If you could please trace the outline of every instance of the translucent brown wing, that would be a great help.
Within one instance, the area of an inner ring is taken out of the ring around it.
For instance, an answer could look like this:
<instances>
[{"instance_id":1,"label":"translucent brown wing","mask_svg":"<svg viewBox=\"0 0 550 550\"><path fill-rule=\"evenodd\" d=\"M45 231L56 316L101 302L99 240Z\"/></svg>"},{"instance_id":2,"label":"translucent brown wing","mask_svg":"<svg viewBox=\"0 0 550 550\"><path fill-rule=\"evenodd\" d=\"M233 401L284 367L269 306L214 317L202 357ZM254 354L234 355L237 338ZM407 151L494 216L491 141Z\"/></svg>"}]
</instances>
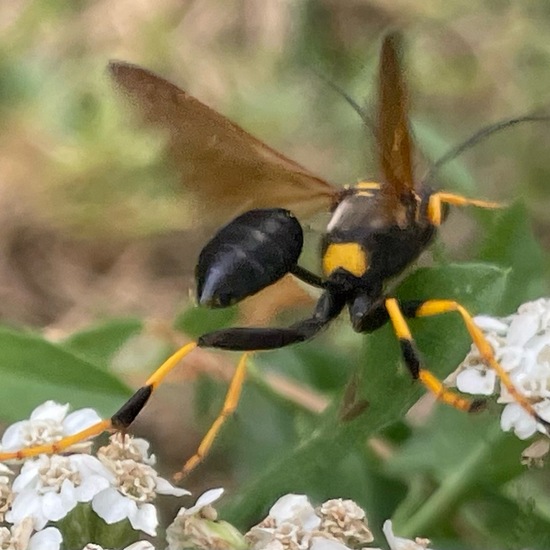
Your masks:
<instances>
[{"instance_id":1,"label":"translucent brown wing","mask_svg":"<svg viewBox=\"0 0 550 550\"><path fill-rule=\"evenodd\" d=\"M324 209L328 209L339 193L339 189L317 177L301 166L272 149L223 116L171 83L143 68L122 62L111 62L108 68L117 86L138 111L147 125L158 128L166 132L169 147L184 186L196 199L193 204L196 214L209 224L220 224L251 208L286 207L298 216L307 216Z\"/></svg>"},{"instance_id":2,"label":"translucent brown wing","mask_svg":"<svg viewBox=\"0 0 550 550\"><path fill-rule=\"evenodd\" d=\"M412 142L409 129L408 110L408 95L400 60L400 52L401 38L398 33L393 33L386 36L383 42L380 59L379 70L379 84L377 136L382 174L381 190L382 194L382 207L386 213L401 225L406 224L407 210L414 187L412 163Z\"/></svg>"}]
</instances>

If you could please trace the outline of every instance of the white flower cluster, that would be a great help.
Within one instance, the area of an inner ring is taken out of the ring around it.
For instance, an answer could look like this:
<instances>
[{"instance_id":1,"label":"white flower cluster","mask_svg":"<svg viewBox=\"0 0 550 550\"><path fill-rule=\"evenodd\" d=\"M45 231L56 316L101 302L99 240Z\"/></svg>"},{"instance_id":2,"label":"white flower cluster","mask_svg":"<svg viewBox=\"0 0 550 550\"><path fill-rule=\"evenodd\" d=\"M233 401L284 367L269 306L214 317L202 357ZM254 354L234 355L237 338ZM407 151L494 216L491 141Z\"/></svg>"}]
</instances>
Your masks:
<instances>
[{"instance_id":1,"label":"white flower cluster","mask_svg":"<svg viewBox=\"0 0 550 550\"><path fill-rule=\"evenodd\" d=\"M112 436L109 444L99 450L96 457L89 454L43 455L25 460L16 476L6 465L0 465L0 548L59 550L62 542L62 535L57 527L49 525L64 519L80 503L89 503L94 513L110 525L127 519L133 529L154 536L158 525L157 511L153 503L158 493L179 496L190 494L187 490L175 487L159 476L153 466L156 457L149 455L149 445L146 441L116 434ZM97 413L91 409L84 409L67 415L68 407L49 401L34 410L29 420L15 423L6 430L1 442L2 450L17 450L27 446L53 442L86 428L99 420ZM140 542L127 548L134 550L153 548L148 542ZM101 548L96 545L88 545L87 548ZM78 445L80 450L89 446Z\"/></svg>"},{"instance_id":2,"label":"white flower cluster","mask_svg":"<svg viewBox=\"0 0 550 550\"><path fill-rule=\"evenodd\" d=\"M350 500L336 499L329 500L317 508L313 507L305 495L288 494L280 498L271 508L268 516L245 535L249 543L250 550L352 550L360 548L381 550L365 546L374 540L368 525L365 513L356 503ZM383 528L390 550L425 550L430 542L426 539L411 540L397 537L393 534L391 521L386 521Z\"/></svg>"},{"instance_id":3,"label":"white flower cluster","mask_svg":"<svg viewBox=\"0 0 550 550\"><path fill-rule=\"evenodd\" d=\"M124 540L135 540L135 530L154 536L158 525L157 511L153 503L157 494L188 495L189 491L174 487L154 470L155 457L149 454L149 443L117 434L112 436L108 445L99 449L96 454L44 455L24 460L22 466L8 467L0 463L0 549L17 550L61 550L72 526L79 535L87 518L97 524L97 515L117 532L125 519L132 537ZM351 500L331 499L315 509L305 495L289 494L282 497L273 505L267 518L243 535L231 524L217 519L217 513L212 504L223 495L223 489L213 489L204 493L191 508L181 508L172 524L166 530L167 550L355 550L360 548L380 550L365 546L373 540L364 511ZM83 429L98 421L97 414L88 408L68 415L68 407L50 401L34 410L30 420L19 422L7 429L1 443L3 449L20 449L27 445L52 442ZM429 542L424 539L410 540L397 537L393 534L391 522L387 521L383 528L390 550L425 550ZM124 550L156 550L149 541L140 541L126 546ZM93 541L85 544L82 550L106 550ZM74 520L70 513L82 503L86 503ZM117 543L117 549L125 544Z\"/></svg>"},{"instance_id":4,"label":"white flower cluster","mask_svg":"<svg viewBox=\"0 0 550 550\"><path fill-rule=\"evenodd\" d=\"M550 421L550 299L541 299L521 305L516 313L504 318L496 318L481 316L475 318L476 324L483 332L493 348L497 360L508 373L515 387L527 398L541 418ZM498 391L498 402L505 404L501 419L501 426L504 431L513 430L520 439L527 439L538 431L546 433L545 429L517 403L502 384L497 384L498 380L495 371L485 366L476 347L472 345L471 351L462 364L456 380L457 388L462 392L485 395L491 395Z\"/></svg>"}]
</instances>

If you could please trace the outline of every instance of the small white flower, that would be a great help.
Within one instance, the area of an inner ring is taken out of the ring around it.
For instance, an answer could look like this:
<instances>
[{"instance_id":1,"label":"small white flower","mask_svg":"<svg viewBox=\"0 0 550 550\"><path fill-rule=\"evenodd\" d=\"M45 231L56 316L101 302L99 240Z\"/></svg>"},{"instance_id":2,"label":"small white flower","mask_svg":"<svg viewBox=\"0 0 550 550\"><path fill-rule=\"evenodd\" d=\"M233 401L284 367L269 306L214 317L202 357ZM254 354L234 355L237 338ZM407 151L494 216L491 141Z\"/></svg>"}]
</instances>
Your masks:
<instances>
[{"instance_id":1,"label":"small white flower","mask_svg":"<svg viewBox=\"0 0 550 550\"><path fill-rule=\"evenodd\" d=\"M312 550L350 550L350 548L344 544L336 540L323 537L313 537L310 544L309 549ZM371 550L370 548L367 550Z\"/></svg>"},{"instance_id":2,"label":"small white flower","mask_svg":"<svg viewBox=\"0 0 550 550\"><path fill-rule=\"evenodd\" d=\"M354 501L341 499L331 499L314 510L306 496L289 494L282 497L274 504L266 518L245 535L253 550L343 550L362 547L374 539L368 527L365 513Z\"/></svg>"},{"instance_id":3,"label":"small white flower","mask_svg":"<svg viewBox=\"0 0 550 550\"><path fill-rule=\"evenodd\" d=\"M284 523L292 523L307 531L310 531L319 527L321 521L320 517L316 515L315 510L305 495L287 494L279 499L271 508L268 517L273 519L276 525L280 525Z\"/></svg>"},{"instance_id":4,"label":"small white flower","mask_svg":"<svg viewBox=\"0 0 550 550\"><path fill-rule=\"evenodd\" d=\"M373 541L373 537L372 533L368 527L366 515L363 509L358 506L354 501L341 499L330 499L316 509L316 513L321 517L321 523L318 530L322 533L328 534L334 539L340 541L346 545L352 547L363 547L365 544Z\"/></svg>"},{"instance_id":5,"label":"small white flower","mask_svg":"<svg viewBox=\"0 0 550 550\"><path fill-rule=\"evenodd\" d=\"M146 541L139 541L130 545L123 550L155 550L153 545L150 542Z\"/></svg>"},{"instance_id":6,"label":"small white flower","mask_svg":"<svg viewBox=\"0 0 550 550\"><path fill-rule=\"evenodd\" d=\"M383 526L383 531L388 543L390 550L423 550L427 549L430 543L429 539L417 538L414 541L409 539L398 537L394 535L391 520L387 520Z\"/></svg>"},{"instance_id":7,"label":"small white flower","mask_svg":"<svg viewBox=\"0 0 550 550\"><path fill-rule=\"evenodd\" d=\"M247 545L245 539L237 529L225 521L217 521L217 513L212 504L221 497L224 489L210 489L198 498L195 505L190 508L181 508L173 523L167 528L166 535L169 550L181 550L191 548L199 550L247 550Z\"/></svg>"},{"instance_id":8,"label":"small white flower","mask_svg":"<svg viewBox=\"0 0 550 550\"><path fill-rule=\"evenodd\" d=\"M10 476L14 474L5 464L0 463L0 523L4 522L4 517L6 513L9 509L11 505L13 498L13 493L10 481Z\"/></svg>"},{"instance_id":9,"label":"small white flower","mask_svg":"<svg viewBox=\"0 0 550 550\"><path fill-rule=\"evenodd\" d=\"M63 518L80 502L89 502L98 493L110 485L113 476L96 458L88 455L80 455L63 456L55 455L51 456L41 455L35 459L26 461L18 477L14 480L12 488L15 495L10 510L6 515L7 522L18 523L28 516L32 517L35 529L40 530L50 521L57 521Z\"/></svg>"},{"instance_id":10,"label":"small white flower","mask_svg":"<svg viewBox=\"0 0 550 550\"><path fill-rule=\"evenodd\" d=\"M92 409L88 408L78 410L68 414L69 404L62 405L52 401L48 401L33 410L29 420L18 421L7 428L2 437L0 447L4 452L15 451L23 448L56 442L66 436L74 434L100 421L99 415ZM71 447L72 451L90 447L91 442L83 442Z\"/></svg>"},{"instance_id":11,"label":"small white flower","mask_svg":"<svg viewBox=\"0 0 550 550\"><path fill-rule=\"evenodd\" d=\"M209 489L201 495L197 500L194 506L187 509L183 507L178 511L178 516L190 516L199 514L208 519L217 519L217 515L211 504L220 499L224 492L223 488Z\"/></svg>"},{"instance_id":12,"label":"small white flower","mask_svg":"<svg viewBox=\"0 0 550 550\"><path fill-rule=\"evenodd\" d=\"M10 529L6 527L0 527L0 548L19 550L59 550L62 540L62 536L58 529L50 527L38 532L33 535L33 520L30 518L26 518Z\"/></svg>"},{"instance_id":13,"label":"small white flower","mask_svg":"<svg viewBox=\"0 0 550 550\"><path fill-rule=\"evenodd\" d=\"M125 439L120 445L120 436L115 435L111 439L111 443L98 451L98 457L102 463L112 474L110 486L97 493L92 500L92 509L108 524L116 523L127 518L134 529L142 531L154 537L158 523L156 507L152 504L158 494L181 496L191 494L187 490L175 487L159 475L149 463L152 459L147 454L148 445L144 446L140 443L135 444Z\"/></svg>"},{"instance_id":14,"label":"small white flower","mask_svg":"<svg viewBox=\"0 0 550 550\"><path fill-rule=\"evenodd\" d=\"M97 456L102 462L129 459L137 462L154 466L156 463L156 458L154 454L149 454L150 443L144 439L140 438L136 438L119 432L111 436L109 444L98 449Z\"/></svg>"},{"instance_id":15,"label":"small white flower","mask_svg":"<svg viewBox=\"0 0 550 550\"><path fill-rule=\"evenodd\" d=\"M138 541L126 547L124 550L155 550L153 545L147 541ZM83 550L108 550L96 544L90 543L83 548Z\"/></svg>"},{"instance_id":16,"label":"small white flower","mask_svg":"<svg viewBox=\"0 0 550 550\"><path fill-rule=\"evenodd\" d=\"M476 317L475 322L484 332L487 339L493 348L497 360L508 373L515 388L528 399L541 418L550 420L550 299L540 299L522 305L516 313L505 318ZM498 379L493 370L486 367L477 349L474 345L461 366L461 371L457 377L457 386L460 391L474 394L491 395L499 388L498 402L506 404L501 417L501 426L504 431L513 430L520 439L529 438L538 431L546 434L546 428L538 423L519 405L502 384L497 384Z\"/></svg>"},{"instance_id":17,"label":"small white flower","mask_svg":"<svg viewBox=\"0 0 550 550\"><path fill-rule=\"evenodd\" d=\"M321 519L317 514L306 495L287 494L277 500L271 508L267 517L257 525L251 528L245 536L250 543L253 550L305 550L309 547L314 531L321 525Z\"/></svg>"},{"instance_id":18,"label":"small white flower","mask_svg":"<svg viewBox=\"0 0 550 550\"><path fill-rule=\"evenodd\" d=\"M497 376L495 370L488 370L477 365L473 365L457 374L456 382L458 389L462 392L481 395L492 395L495 391L495 387L497 380Z\"/></svg>"}]
</instances>

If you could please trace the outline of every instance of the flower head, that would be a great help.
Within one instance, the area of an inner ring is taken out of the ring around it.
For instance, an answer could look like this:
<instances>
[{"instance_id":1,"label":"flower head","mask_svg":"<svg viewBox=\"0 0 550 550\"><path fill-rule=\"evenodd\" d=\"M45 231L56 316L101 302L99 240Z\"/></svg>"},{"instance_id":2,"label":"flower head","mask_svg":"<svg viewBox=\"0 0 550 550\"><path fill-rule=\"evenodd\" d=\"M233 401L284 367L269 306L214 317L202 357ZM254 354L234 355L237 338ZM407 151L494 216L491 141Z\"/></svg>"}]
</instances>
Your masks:
<instances>
[{"instance_id":1,"label":"flower head","mask_svg":"<svg viewBox=\"0 0 550 550\"><path fill-rule=\"evenodd\" d=\"M365 511L352 500L336 499L330 499L316 509L316 513L321 519L319 531L330 534L336 540L342 541L347 546L353 548L361 547L365 544L373 541L373 536L368 527Z\"/></svg>"},{"instance_id":2,"label":"flower head","mask_svg":"<svg viewBox=\"0 0 550 550\"><path fill-rule=\"evenodd\" d=\"M110 444L98 451L98 457L102 464L111 474L111 484L95 495L92 501L92 508L106 523L111 524L128 519L133 528L154 536L158 525L158 520L156 508L152 503L158 494L166 494L178 496L191 494L186 490L172 486L168 481L158 475L157 471L150 465L154 458L148 455L148 444L142 440L133 439L125 435L115 434L111 439Z\"/></svg>"},{"instance_id":3,"label":"flower head","mask_svg":"<svg viewBox=\"0 0 550 550\"><path fill-rule=\"evenodd\" d=\"M546 420L550 420L550 299L540 299L522 305L515 314L499 319L483 316L475 318L475 322L484 332L495 353L496 358L508 373L515 387L528 399L539 416ZM461 366L461 370L457 377L457 386L459 390L468 393L490 395L499 390L498 402L505 404L501 419L501 426L504 431L513 430L520 439L526 439L539 431L545 433L546 429L542 426L517 403L502 384L498 387L496 373L485 366L476 347L472 346L471 350Z\"/></svg>"},{"instance_id":4,"label":"flower head","mask_svg":"<svg viewBox=\"0 0 550 550\"><path fill-rule=\"evenodd\" d=\"M217 520L217 513L212 504L222 496L223 489L210 489L198 498L195 505L190 508L181 508L173 523L167 529L168 550L181 550L187 548L210 550L244 550L248 547L243 537L239 531L227 522Z\"/></svg>"},{"instance_id":5,"label":"flower head","mask_svg":"<svg viewBox=\"0 0 550 550\"><path fill-rule=\"evenodd\" d=\"M282 497L274 504L266 518L246 534L253 550L348 550L362 547L374 539L368 527L365 512L352 500L332 499L314 509L305 495L288 494Z\"/></svg>"},{"instance_id":6,"label":"flower head","mask_svg":"<svg viewBox=\"0 0 550 550\"><path fill-rule=\"evenodd\" d=\"M124 550L155 550L153 545L147 541L138 541L124 548ZM105 549L99 545L90 543L83 548L83 550L109 550Z\"/></svg>"},{"instance_id":7,"label":"flower head","mask_svg":"<svg viewBox=\"0 0 550 550\"><path fill-rule=\"evenodd\" d=\"M14 474L6 465L0 463L0 523L4 522L4 518L6 513L10 507L13 499L13 493L10 481L10 477Z\"/></svg>"},{"instance_id":8,"label":"flower head","mask_svg":"<svg viewBox=\"0 0 550 550\"><path fill-rule=\"evenodd\" d=\"M0 527L0 548L23 550L59 550L62 540L62 536L58 529L51 527L44 529L33 534L33 522L31 518L26 518L16 525L10 528L4 527Z\"/></svg>"},{"instance_id":9,"label":"flower head","mask_svg":"<svg viewBox=\"0 0 550 550\"><path fill-rule=\"evenodd\" d=\"M98 493L110 485L112 474L94 457L82 454L67 456L55 455L51 456L41 455L35 459L27 460L23 466L20 473L13 482L12 488L14 496L11 508L6 515L7 522L17 523L28 517L32 517L35 529L40 530L50 521L57 521L63 518L80 502L89 502Z\"/></svg>"},{"instance_id":10,"label":"flower head","mask_svg":"<svg viewBox=\"0 0 550 550\"><path fill-rule=\"evenodd\" d=\"M62 405L52 401L47 401L34 409L28 420L18 421L7 428L2 437L0 448L4 451L15 451L23 448L56 442L65 437L76 433L96 423L101 420L99 416L93 409L87 408L78 410L68 414L69 404ZM82 442L70 448L74 451L82 451L90 448L91 442Z\"/></svg>"}]
</instances>

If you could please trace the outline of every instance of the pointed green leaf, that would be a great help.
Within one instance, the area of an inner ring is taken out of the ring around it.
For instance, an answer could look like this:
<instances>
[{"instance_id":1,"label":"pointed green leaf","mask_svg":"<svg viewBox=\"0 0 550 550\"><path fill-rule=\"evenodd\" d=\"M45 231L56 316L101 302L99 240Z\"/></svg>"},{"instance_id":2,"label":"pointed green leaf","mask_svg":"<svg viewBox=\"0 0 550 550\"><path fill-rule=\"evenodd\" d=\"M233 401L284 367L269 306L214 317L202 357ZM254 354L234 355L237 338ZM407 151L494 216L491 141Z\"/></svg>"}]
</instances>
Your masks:
<instances>
[{"instance_id":1,"label":"pointed green leaf","mask_svg":"<svg viewBox=\"0 0 550 550\"><path fill-rule=\"evenodd\" d=\"M33 408L47 400L51 399L64 403L69 402L73 408L91 407L106 415L112 414L131 394L131 390L115 377L96 365L66 350L64 346L49 342L34 334L16 332L5 328L0 328L0 418L7 421L13 421L26 418Z\"/></svg>"}]
</instances>

